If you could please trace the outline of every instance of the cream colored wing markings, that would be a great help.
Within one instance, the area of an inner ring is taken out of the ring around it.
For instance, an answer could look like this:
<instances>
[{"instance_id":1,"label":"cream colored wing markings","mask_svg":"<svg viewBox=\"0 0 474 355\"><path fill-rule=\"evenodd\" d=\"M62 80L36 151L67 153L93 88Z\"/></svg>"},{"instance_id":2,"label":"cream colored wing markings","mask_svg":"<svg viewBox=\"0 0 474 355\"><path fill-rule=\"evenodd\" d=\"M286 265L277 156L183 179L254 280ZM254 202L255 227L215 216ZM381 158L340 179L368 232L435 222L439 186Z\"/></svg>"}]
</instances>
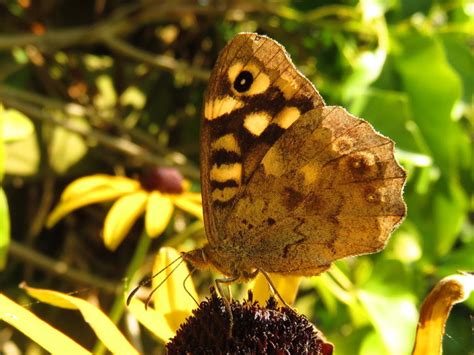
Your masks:
<instances>
[{"instance_id":1,"label":"cream colored wing markings","mask_svg":"<svg viewBox=\"0 0 474 355\"><path fill-rule=\"evenodd\" d=\"M233 45L228 44L219 57L216 65L211 77L211 85L208 91L206 97L205 106L205 110L204 119L213 119L217 112L221 110L222 101L218 101L219 99L222 100L223 99L219 97L217 89L221 83L223 77L223 73L227 72L228 68L229 58L232 58L239 54L242 55L242 53L240 53L240 49L244 47L246 43L245 38L238 37L232 41ZM234 50L235 45L239 41L243 43L238 43L236 49ZM216 110L216 106L220 106L218 110ZM212 96L213 100L209 100Z\"/></svg>"},{"instance_id":2,"label":"cream colored wing markings","mask_svg":"<svg viewBox=\"0 0 474 355\"><path fill-rule=\"evenodd\" d=\"M215 79L216 81L221 80L227 80L230 70L235 63L243 62L246 60L248 64L264 45L265 43L263 40L253 51L253 53L248 51L252 46L252 38L243 36L235 39L238 40L242 39L242 44L238 46L235 50L236 55L232 58L227 57L225 62L219 62L221 69ZM243 107L244 102L237 97L231 97L231 90L224 95L224 97L218 97L214 98L210 105L212 108L212 112L205 118L212 119L217 119L226 114L233 112L238 108ZM234 52L234 47L232 43L228 45L229 57L231 52ZM229 80L231 87L232 85L232 80ZM217 105L218 109L213 108Z\"/></svg>"},{"instance_id":3,"label":"cream colored wing markings","mask_svg":"<svg viewBox=\"0 0 474 355\"><path fill-rule=\"evenodd\" d=\"M241 184L242 169L241 158L241 150L240 145L234 133L228 133L216 139L219 141L224 138L219 145L211 146L211 156L222 150L228 154L228 159L232 163L218 162L213 162L209 177L211 181L212 190L211 195L213 201L217 201L222 203L226 203L234 197L239 189ZM212 102L212 106L220 100L219 109L213 111L207 118L218 119L224 115L228 114L239 108L243 107L243 102L237 100L227 94L224 99L216 99ZM233 66L227 66L226 71L221 70L222 75L237 76L238 72L233 73L233 71L240 71L243 67L235 69L239 62ZM264 45L263 41L260 46L255 49L256 53ZM229 82L232 86L233 77L229 77ZM230 152L234 156L229 156ZM230 107L225 108L226 104ZM246 62L250 63L250 59Z\"/></svg>"},{"instance_id":4,"label":"cream colored wing markings","mask_svg":"<svg viewBox=\"0 0 474 355\"><path fill-rule=\"evenodd\" d=\"M222 236L219 232L220 218L220 210L212 207L213 201L217 199L226 199L230 189L222 190L218 196L212 196L212 192L219 194L211 185L210 174L214 162L212 156L211 145L216 142L211 136L212 130L207 121L217 109L216 104L219 102L212 100L221 96L220 92L224 84L222 80L222 76L227 74L229 60L235 57L249 54L240 50L246 46L247 39L239 36L228 45L221 52L211 75L208 89L205 96L204 111L201 127L201 178L205 226L209 243L215 245L221 240ZM240 148L233 135L231 135L220 141L221 149L225 152L227 146L235 155L236 160L240 160ZM212 149L217 150L216 146Z\"/></svg>"},{"instance_id":5,"label":"cream colored wing markings","mask_svg":"<svg viewBox=\"0 0 474 355\"><path fill-rule=\"evenodd\" d=\"M247 241L246 245L253 254L261 255L259 267L269 272L306 271L310 274L323 269L332 261L347 256L378 251L383 247L390 233L402 220L406 210L401 194L405 178L404 172L395 161L393 155L393 145L390 140L377 134L368 123L351 116L341 108L326 107L319 115L311 111L304 115L277 141L264 158L261 165L240 196L231 215L231 225L242 227L234 233ZM354 169L364 168L366 173L352 172L348 164L321 170L322 151L329 158L338 152L330 152L335 147L339 147L345 156L358 158L351 162ZM324 149L312 157L300 155L294 142L305 138L308 145L316 142ZM370 127L363 136L359 131L351 139L363 139L354 143L353 150L347 142L337 145L332 143L347 137L347 133L359 126ZM265 168L265 160L273 161L280 156L282 170ZM324 122L342 116L344 122L324 127ZM354 184L344 184L337 176L342 173L346 178L355 177ZM378 181L370 180L372 166L377 166ZM363 151L358 150L358 146L363 145L364 139L368 142ZM370 147L370 143L384 141L387 143ZM283 152L297 152L290 157L283 156ZM313 164L311 173L305 172L303 168L308 169L309 164ZM304 135L299 128L305 127L310 130ZM272 261L264 257L272 252ZM312 255L314 258L304 258L300 255ZM362 152L366 153L365 160L359 156ZM290 160L296 164L283 164ZM364 173L369 180L364 182Z\"/></svg>"},{"instance_id":6,"label":"cream colored wing markings","mask_svg":"<svg viewBox=\"0 0 474 355\"><path fill-rule=\"evenodd\" d=\"M254 92L246 93L251 96L262 93L273 84L276 78L269 82L268 75L258 68L261 66L265 68L279 53L280 59L275 69L278 70L280 65L284 63L288 63L288 59L277 45L276 50L271 49L275 46L273 41L263 38L250 59L243 65L239 62L228 67L229 80L230 84L242 69L250 69L254 75L254 82L258 84L259 78L264 78L262 88L258 89ZM228 177L230 181L235 181L238 186L223 186L214 188L212 195L215 200L222 202L226 202L230 200L238 190L241 183L235 175L231 176L219 173L223 169L229 169L225 165L221 168L213 166L211 180L224 183L223 178L217 179L220 175ZM264 110L259 112L252 112L246 115L243 119L243 127L250 133L256 137L260 136L272 122L273 118ZM282 111L277 116L277 123L286 129L290 124L296 120L299 112L296 107L292 110ZM226 102L220 101L219 109L213 110L212 114L206 113L207 118L211 118L216 121L224 114L231 112L240 107L233 104L234 98L229 97L229 108L223 109ZM252 63L252 59L255 60L259 50L266 50L274 54L262 64L258 66ZM235 164L233 172L241 171L241 166L237 169ZM207 106L215 106L217 99ZM265 45L269 47L265 49ZM211 148L211 154L213 153Z\"/></svg>"}]
</instances>

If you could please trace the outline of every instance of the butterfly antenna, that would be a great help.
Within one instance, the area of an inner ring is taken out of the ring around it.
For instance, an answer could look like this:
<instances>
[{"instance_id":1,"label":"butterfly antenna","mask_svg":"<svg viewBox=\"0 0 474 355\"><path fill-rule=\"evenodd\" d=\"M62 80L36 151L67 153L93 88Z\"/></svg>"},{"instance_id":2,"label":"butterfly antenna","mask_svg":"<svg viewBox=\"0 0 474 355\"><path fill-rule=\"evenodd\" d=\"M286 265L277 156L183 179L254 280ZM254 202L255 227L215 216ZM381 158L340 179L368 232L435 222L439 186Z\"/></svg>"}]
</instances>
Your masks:
<instances>
[{"instance_id":1,"label":"butterfly antenna","mask_svg":"<svg viewBox=\"0 0 474 355\"><path fill-rule=\"evenodd\" d=\"M196 304L198 307L199 305L198 301L193 297L193 296L186 286L186 282L197 269L193 267L193 269L191 270L183 281L183 287L186 292L193 300Z\"/></svg>"},{"instance_id":2,"label":"butterfly antenna","mask_svg":"<svg viewBox=\"0 0 474 355\"><path fill-rule=\"evenodd\" d=\"M145 309L147 309L153 295L168 279L179 266L183 263L184 259L181 259L181 260L171 271L155 288L151 291L146 300L145 305ZM164 269L158 273L152 276L154 277L156 276L164 270ZM174 259L173 263L179 259L179 258L175 260ZM168 265L169 266L172 264Z\"/></svg>"},{"instance_id":3,"label":"butterfly antenna","mask_svg":"<svg viewBox=\"0 0 474 355\"><path fill-rule=\"evenodd\" d=\"M268 273L262 270L259 270L263 275L269 284L274 294L276 294L285 307L292 309L293 308L286 303L288 302L286 302L278 291L270 277Z\"/></svg>"},{"instance_id":4,"label":"butterfly antenna","mask_svg":"<svg viewBox=\"0 0 474 355\"><path fill-rule=\"evenodd\" d=\"M175 263L176 262L184 256L180 254L180 256L167 265L162 269L147 279L144 280L139 283L130 293L127 298L126 303L127 307L130 304L131 300L141 287L148 285L152 282L153 279Z\"/></svg>"}]
</instances>

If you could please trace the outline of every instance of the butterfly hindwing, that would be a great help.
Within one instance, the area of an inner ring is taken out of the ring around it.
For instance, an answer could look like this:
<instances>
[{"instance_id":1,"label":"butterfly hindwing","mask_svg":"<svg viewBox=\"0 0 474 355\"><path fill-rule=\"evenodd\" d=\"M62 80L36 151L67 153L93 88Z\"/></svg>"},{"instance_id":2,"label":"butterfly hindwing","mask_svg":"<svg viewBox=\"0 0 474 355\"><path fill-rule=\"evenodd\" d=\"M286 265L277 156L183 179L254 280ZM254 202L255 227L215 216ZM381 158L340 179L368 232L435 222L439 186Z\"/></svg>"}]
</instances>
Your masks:
<instances>
[{"instance_id":1,"label":"butterfly hindwing","mask_svg":"<svg viewBox=\"0 0 474 355\"><path fill-rule=\"evenodd\" d=\"M322 271L334 260L348 256L374 252L382 249L391 232L401 221L406 212L401 193L405 179L405 173L395 160L393 154L393 141L375 132L369 123L353 116L340 107L324 107L307 112L284 133L267 152L239 198L226 224L232 226L237 243L243 245L251 252L255 267L272 272L314 275Z\"/></svg>"}]
</instances>

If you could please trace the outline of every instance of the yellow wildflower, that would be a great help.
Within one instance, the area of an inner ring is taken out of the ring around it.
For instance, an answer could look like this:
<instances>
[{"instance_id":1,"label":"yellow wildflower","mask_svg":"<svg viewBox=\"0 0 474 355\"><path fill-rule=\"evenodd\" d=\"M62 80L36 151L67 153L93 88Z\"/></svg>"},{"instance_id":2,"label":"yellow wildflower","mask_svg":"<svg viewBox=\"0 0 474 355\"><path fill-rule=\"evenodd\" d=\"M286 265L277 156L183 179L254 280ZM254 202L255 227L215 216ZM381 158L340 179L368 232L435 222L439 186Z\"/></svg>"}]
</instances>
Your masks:
<instances>
[{"instance_id":1,"label":"yellow wildflower","mask_svg":"<svg viewBox=\"0 0 474 355\"><path fill-rule=\"evenodd\" d=\"M131 178L101 174L93 175L77 179L67 186L61 196L60 201L48 217L46 225L50 228L66 215L79 208L90 204L117 200L112 206L105 219L103 230L104 243L108 249L115 250L123 240L137 219L145 212L145 230L150 237L157 237L164 231L172 216L175 206L197 217L202 219L202 207L200 193L187 191L190 183L183 179L176 169L155 167L148 170L142 175L140 182Z\"/></svg>"}]
</instances>

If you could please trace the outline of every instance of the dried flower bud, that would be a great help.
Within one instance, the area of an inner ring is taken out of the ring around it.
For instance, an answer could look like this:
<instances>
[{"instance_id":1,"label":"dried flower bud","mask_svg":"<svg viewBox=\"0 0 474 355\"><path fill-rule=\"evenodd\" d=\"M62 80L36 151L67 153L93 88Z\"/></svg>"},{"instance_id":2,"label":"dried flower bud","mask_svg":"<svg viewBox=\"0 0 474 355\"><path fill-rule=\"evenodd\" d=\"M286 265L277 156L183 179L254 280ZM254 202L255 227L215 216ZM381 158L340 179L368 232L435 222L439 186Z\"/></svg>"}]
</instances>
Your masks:
<instances>
[{"instance_id":1,"label":"dried flower bud","mask_svg":"<svg viewBox=\"0 0 474 355\"><path fill-rule=\"evenodd\" d=\"M140 177L140 183L144 189L150 191L157 190L164 193L178 194L183 192L183 178L179 171L174 168L153 166L151 167L145 168L143 172Z\"/></svg>"},{"instance_id":2,"label":"dried flower bud","mask_svg":"<svg viewBox=\"0 0 474 355\"><path fill-rule=\"evenodd\" d=\"M286 307L279 308L274 298L269 299L265 308L253 301L251 292L249 292L249 299L240 303L234 300L231 304L233 319L232 337L228 338L229 317L222 299L211 289L211 298L203 302L181 326L176 335L167 345L168 355L190 353L196 354L207 353L257 354L314 354L329 355L333 353L333 345L327 342L322 335L305 317Z\"/></svg>"}]
</instances>

